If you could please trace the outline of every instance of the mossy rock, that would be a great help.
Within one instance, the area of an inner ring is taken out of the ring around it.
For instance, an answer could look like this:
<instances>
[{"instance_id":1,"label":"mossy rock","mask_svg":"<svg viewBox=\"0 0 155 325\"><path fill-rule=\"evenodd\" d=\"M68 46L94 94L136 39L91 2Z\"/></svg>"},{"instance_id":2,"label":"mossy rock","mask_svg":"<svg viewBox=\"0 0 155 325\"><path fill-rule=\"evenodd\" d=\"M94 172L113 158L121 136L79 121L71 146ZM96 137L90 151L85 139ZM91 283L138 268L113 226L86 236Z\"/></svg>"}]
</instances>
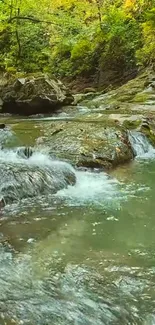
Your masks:
<instances>
[{"instance_id":1,"label":"mossy rock","mask_svg":"<svg viewBox=\"0 0 155 325\"><path fill-rule=\"evenodd\" d=\"M98 108L102 106L108 107L108 110L111 110L111 106L112 107L116 109L123 109L127 107L131 111L134 103L138 105L138 104L141 105L141 110L145 110L145 104L149 104L150 99L152 101L151 104L155 100L154 91L150 92L146 86L146 81L149 76L150 80L154 80L154 76L152 75L150 76L151 72L149 71L145 71L145 72L116 89L110 90L109 92L105 93L96 94L96 96L91 100L88 98L80 103L90 108Z\"/></svg>"},{"instance_id":2,"label":"mossy rock","mask_svg":"<svg viewBox=\"0 0 155 325\"><path fill-rule=\"evenodd\" d=\"M119 126L114 124L114 122L108 121L114 125L109 127L104 121L100 123L90 121L88 122L73 121L71 122L62 122L60 126L59 122L55 123L51 123L48 129L50 133L48 134L47 139L47 143L50 148L51 154L61 159L65 159L73 164L73 165L91 168L98 168L109 169L114 167L120 164L130 161L134 155L129 141L128 140L128 135L127 131ZM53 131L58 128L62 130L59 133Z\"/></svg>"}]
</instances>

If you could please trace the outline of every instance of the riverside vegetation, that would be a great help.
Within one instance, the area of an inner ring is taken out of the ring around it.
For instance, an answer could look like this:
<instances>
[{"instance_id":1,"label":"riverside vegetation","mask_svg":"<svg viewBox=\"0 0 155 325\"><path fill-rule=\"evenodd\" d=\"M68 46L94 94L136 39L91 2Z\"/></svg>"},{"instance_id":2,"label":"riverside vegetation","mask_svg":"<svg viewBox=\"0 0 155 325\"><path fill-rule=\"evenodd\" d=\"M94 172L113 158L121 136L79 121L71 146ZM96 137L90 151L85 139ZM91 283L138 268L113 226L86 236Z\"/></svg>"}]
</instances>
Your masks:
<instances>
[{"instance_id":1,"label":"riverside vegetation","mask_svg":"<svg viewBox=\"0 0 155 325\"><path fill-rule=\"evenodd\" d=\"M135 76L141 68L154 65L155 55L155 5L154 0L77 0L62 0L50 1L44 0L38 7L38 3L31 0L6 0L0 2L0 67L1 71L6 71L11 74L47 72L67 81L72 83L73 89L81 88L92 85L96 87L109 87L112 85L117 85Z\"/></svg>"}]
</instances>

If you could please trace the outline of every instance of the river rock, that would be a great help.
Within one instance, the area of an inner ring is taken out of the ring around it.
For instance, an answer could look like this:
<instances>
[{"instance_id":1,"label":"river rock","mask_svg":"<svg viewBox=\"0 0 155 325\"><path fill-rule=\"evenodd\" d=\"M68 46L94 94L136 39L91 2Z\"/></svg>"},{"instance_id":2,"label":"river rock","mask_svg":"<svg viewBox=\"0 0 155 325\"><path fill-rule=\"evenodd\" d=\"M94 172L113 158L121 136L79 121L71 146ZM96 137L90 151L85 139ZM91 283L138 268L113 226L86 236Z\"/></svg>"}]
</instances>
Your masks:
<instances>
[{"instance_id":1,"label":"river rock","mask_svg":"<svg viewBox=\"0 0 155 325\"><path fill-rule=\"evenodd\" d=\"M77 166L83 167L94 168L103 168L108 169L129 161L133 158L134 155L128 138L128 133L122 128L116 125L110 126L105 126L104 123L92 122L78 122L72 121L70 122L64 122L56 126L56 122L51 124L51 132L49 127L49 133L50 131L52 136L48 135L48 144L50 147L51 154L58 156L60 158L64 158L68 160ZM56 132L59 128L60 132Z\"/></svg>"},{"instance_id":2,"label":"river rock","mask_svg":"<svg viewBox=\"0 0 155 325\"><path fill-rule=\"evenodd\" d=\"M14 201L18 201L25 198L34 197L41 195L47 195L56 193L57 191L67 187L69 185L74 185L76 181L76 177L73 168L68 164L64 162L56 161L50 162L48 159L47 164L42 164L30 162L26 159L24 164L24 161L12 162L0 162L0 171L1 175L0 182L0 196L2 204L0 204L0 208L1 207L6 204L10 204Z\"/></svg>"},{"instance_id":3,"label":"river rock","mask_svg":"<svg viewBox=\"0 0 155 325\"><path fill-rule=\"evenodd\" d=\"M22 158L27 158L27 159L31 157L33 153L33 149L30 147L21 147L17 148L17 152L16 150L18 156L20 156Z\"/></svg>"},{"instance_id":4,"label":"river rock","mask_svg":"<svg viewBox=\"0 0 155 325\"><path fill-rule=\"evenodd\" d=\"M47 113L55 111L62 106L70 104L73 100L72 96L68 89L58 80L52 79L45 75L42 75L38 77L31 77L19 78L12 81L12 80L5 84L0 87L0 91L1 113L8 113L24 115L30 115L42 113Z\"/></svg>"}]
</instances>

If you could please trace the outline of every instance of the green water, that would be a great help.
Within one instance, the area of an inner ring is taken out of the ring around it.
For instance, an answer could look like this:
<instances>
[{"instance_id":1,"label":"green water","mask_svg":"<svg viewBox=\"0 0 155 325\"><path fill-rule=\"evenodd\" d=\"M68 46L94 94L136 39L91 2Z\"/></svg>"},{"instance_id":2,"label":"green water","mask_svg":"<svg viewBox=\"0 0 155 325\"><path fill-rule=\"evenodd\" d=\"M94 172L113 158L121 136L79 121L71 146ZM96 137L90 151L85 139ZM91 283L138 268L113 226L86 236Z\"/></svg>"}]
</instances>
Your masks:
<instances>
[{"instance_id":1,"label":"green water","mask_svg":"<svg viewBox=\"0 0 155 325\"><path fill-rule=\"evenodd\" d=\"M77 185L61 191L54 195L24 200L6 207L1 213L0 226L1 237L0 256L0 324L57 325L65 325L138 324L151 325L155 324L155 159L141 159L123 167L119 167L108 176L103 173L92 174L94 173L77 171ZM14 142L34 146L38 137L45 137L49 122L15 121L8 121L17 136L17 140L10 140L7 146L13 146Z\"/></svg>"}]
</instances>

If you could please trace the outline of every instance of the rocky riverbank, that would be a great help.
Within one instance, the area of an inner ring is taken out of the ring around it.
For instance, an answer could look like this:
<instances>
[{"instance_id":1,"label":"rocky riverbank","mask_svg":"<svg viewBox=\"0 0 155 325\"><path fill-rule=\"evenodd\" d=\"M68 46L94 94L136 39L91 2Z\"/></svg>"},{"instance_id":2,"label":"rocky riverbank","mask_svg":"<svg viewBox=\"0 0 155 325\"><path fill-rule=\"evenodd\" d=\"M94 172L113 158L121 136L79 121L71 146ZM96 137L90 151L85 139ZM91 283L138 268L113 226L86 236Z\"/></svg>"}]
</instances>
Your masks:
<instances>
[{"instance_id":1,"label":"rocky riverbank","mask_svg":"<svg viewBox=\"0 0 155 325\"><path fill-rule=\"evenodd\" d=\"M139 131L145 134L153 145L155 145L155 76L153 71L148 70L119 88L106 93L103 92L97 93L90 89L86 90L82 93L74 95L74 103L68 106L73 100L73 96L61 82L56 81L52 81L45 77L18 79L12 83L1 86L1 90L0 95L3 103L1 112L9 112L23 114L27 115L37 113L50 113L51 120L54 113L58 118L49 121L48 128L36 142L37 146L47 145L51 154L60 159L65 159L75 166L90 168L102 168L107 170L121 164L131 161L134 157L134 152L130 144L128 131L131 129ZM58 108L60 114L57 113Z\"/></svg>"}]
</instances>

